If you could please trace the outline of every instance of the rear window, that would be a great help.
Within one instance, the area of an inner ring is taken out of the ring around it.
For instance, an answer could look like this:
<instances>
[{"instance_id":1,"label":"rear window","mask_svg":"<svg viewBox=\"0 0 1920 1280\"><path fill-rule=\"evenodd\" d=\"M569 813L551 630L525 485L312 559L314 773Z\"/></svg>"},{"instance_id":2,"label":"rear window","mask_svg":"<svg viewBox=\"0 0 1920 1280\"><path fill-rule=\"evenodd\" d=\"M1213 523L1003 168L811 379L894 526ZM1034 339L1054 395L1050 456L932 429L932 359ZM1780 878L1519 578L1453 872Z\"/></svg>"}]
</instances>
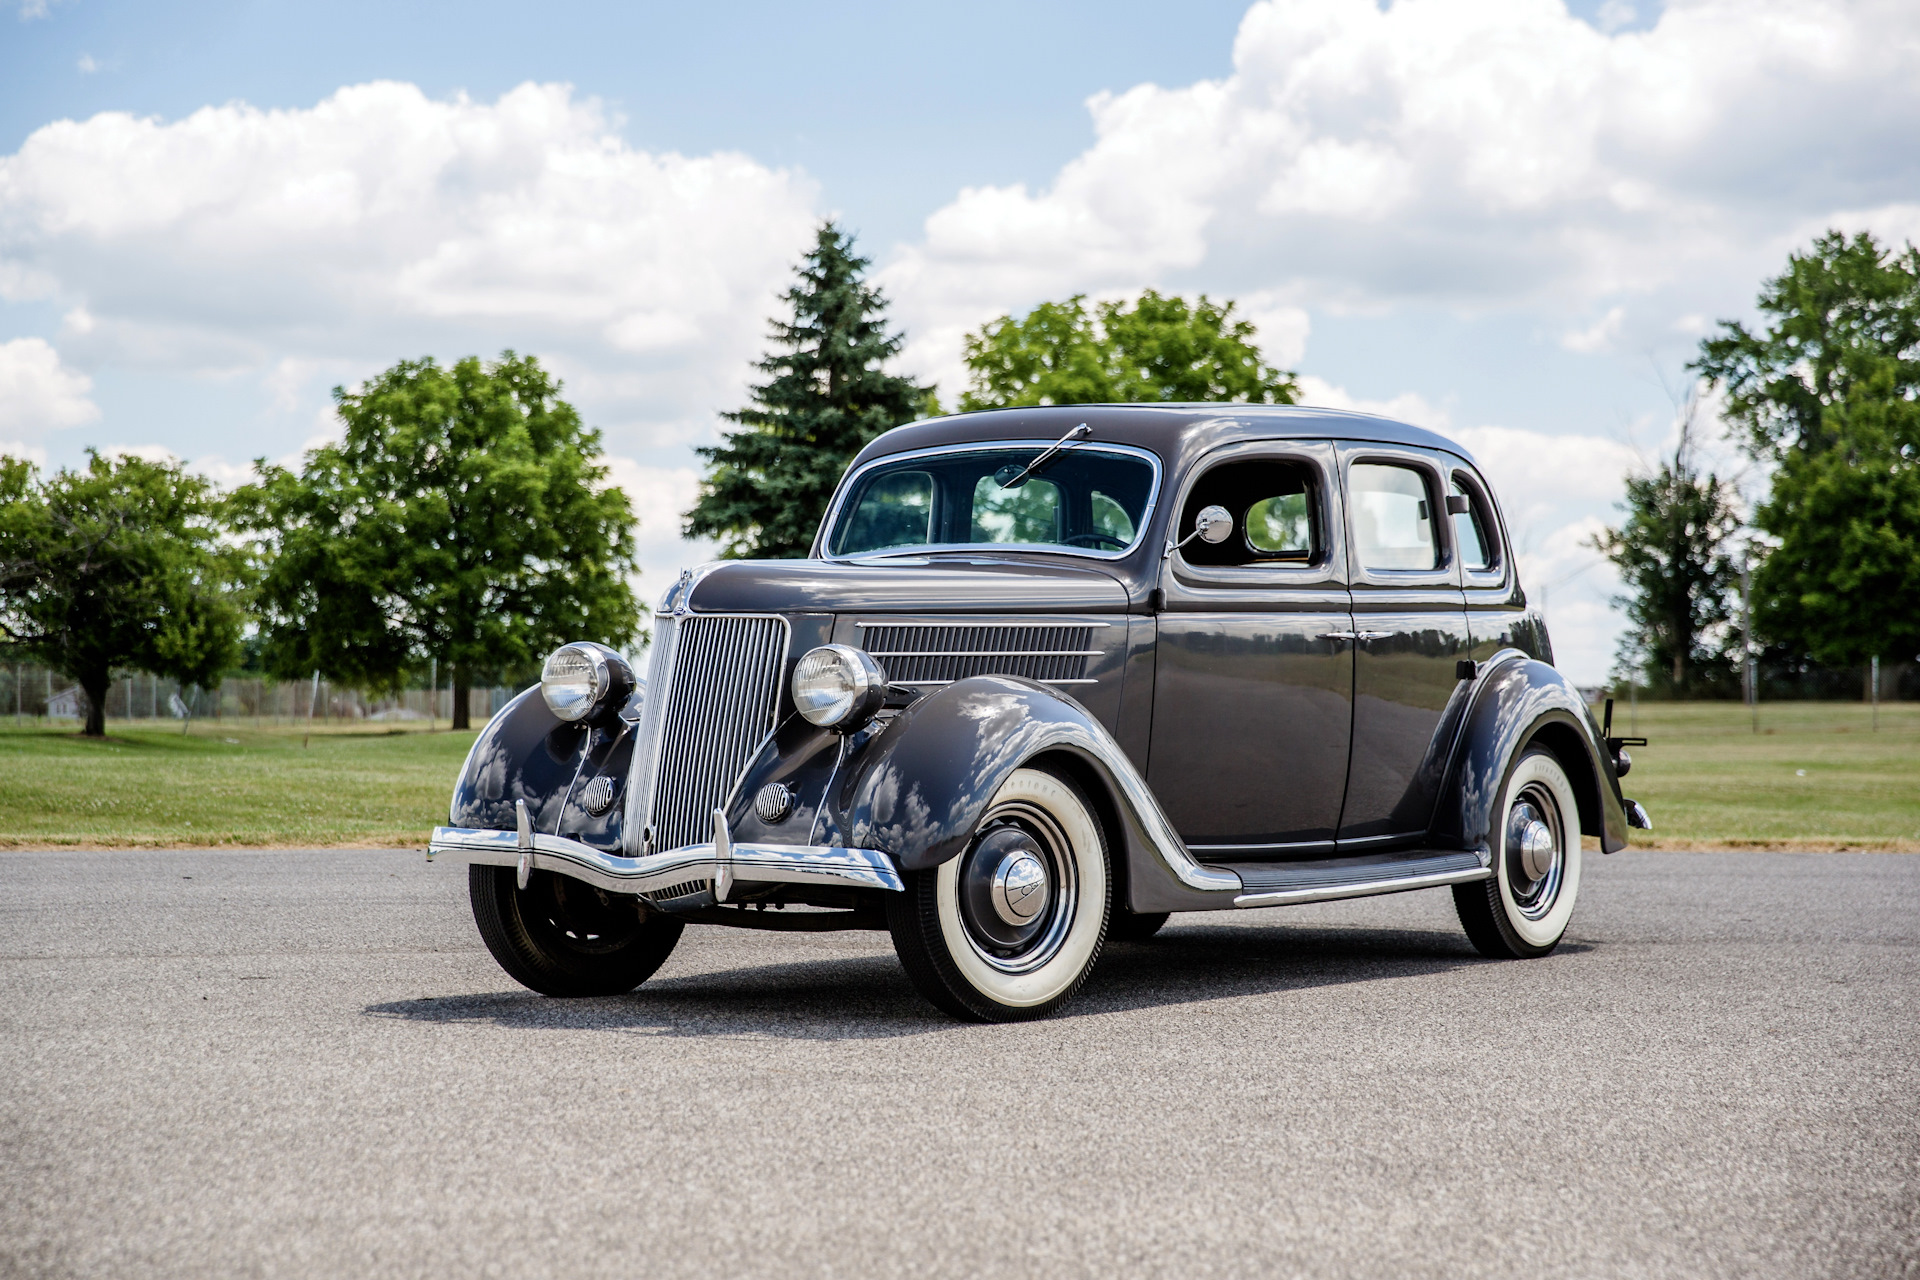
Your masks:
<instances>
[{"instance_id":1,"label":"rear window","mask_svg":"<svg viewBox=\"0 0 1920 1280\"><path fill-rule=\"evenodd\" d=\"M1044 446L982 448L904 459L871 467L855 479L826 542L828 555L845 556L921 547L968 545L1061 547L1112 554L1130 549L1143 530L1156 479L1152 465L1143 457L1083 444L1061 451L1037 473L1020 480L1018 474L1044 451Z\"/></svg>"}]
</instances>

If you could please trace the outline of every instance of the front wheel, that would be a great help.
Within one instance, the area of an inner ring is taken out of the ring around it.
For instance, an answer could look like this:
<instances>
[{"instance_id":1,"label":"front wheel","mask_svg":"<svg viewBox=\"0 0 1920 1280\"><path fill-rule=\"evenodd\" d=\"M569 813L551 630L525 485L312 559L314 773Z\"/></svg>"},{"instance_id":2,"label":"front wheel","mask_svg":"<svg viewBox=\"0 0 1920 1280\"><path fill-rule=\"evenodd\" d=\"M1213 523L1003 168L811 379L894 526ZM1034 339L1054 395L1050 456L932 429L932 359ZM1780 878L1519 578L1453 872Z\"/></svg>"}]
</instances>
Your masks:
<instances>
[{"instance_id":1,"label":"front wheel","mask_svg":"<svg viewBox=\"0 0 1920 1280\"><path fill-rule=\"evenodd\" d=\"M965 1020L999 1022L1042 1018L1064 1005L1080 987L1101 951L1108 923L1112 882L1103 832L1078 788L1070 780L1044 769L1024 768L1014 771L994 796L964 852L939 867L907 874L904 893L889 895L888 924L899 957L916 988L942 1010Z\"/></svg>"},{"instance_id":2,"label":"front wheel","mask_svg":"<svg viewBox=\"0 0 1920 1280\"><path fill-rule=\"evenodd\" d=\"M1470 941L1481 954L1493 958L1536 958L1556 949L1569 923L1581 880L1581 844L1577 806L1573 789L1558 759L1543 747L1527 749L1511 771L1496 810L1494 874L1489 880L1453 886L1456 910Z\"/></svg>"},{"instance_id":3,"label":"front wheel","mask_svg":"<svg viewBox=\"0 0 1920 1280\"><path fill-rule=\"evenodd\" d=\"M478 930L490 952L510 976L535 992L558 997L621 995L637 987L666 961L683 932L683 921L643 910L636 898L607 892L578 880L547 871L533 871L526 889L517 889L515 867L469 866L470 898Z\"/></svg>"}]
</instances>

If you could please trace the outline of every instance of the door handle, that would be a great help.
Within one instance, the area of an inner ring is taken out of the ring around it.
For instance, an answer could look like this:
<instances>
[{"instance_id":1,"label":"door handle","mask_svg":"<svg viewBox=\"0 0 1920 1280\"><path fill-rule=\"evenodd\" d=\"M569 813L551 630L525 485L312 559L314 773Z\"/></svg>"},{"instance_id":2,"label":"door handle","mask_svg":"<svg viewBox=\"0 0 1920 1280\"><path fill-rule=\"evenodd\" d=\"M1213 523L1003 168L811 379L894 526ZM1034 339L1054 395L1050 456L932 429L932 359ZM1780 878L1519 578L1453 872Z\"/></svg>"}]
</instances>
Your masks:
<instances>
[{"instance_id":1,"label":"door handle","mask_svg":"<svg viewBox=\"0 0 1920 1280\"><path fill-rule=\"evenodd\" d=\"M1390 638L1394 633L1386 631L1363 631L1356 633L1355 638L1361 642Z\"/></svg>"},{"instance_id":2,"label":"door handle","mask_svg":"<svg viewBox=\"0 0 1920 1280\"><path fill-rule=\"evenodd\" d=\"M1352 631L1333 631L1321 634L1319 638L1331 640L1355 640L1359 638L1359 633Z\"/></svg>"}]
</instances>

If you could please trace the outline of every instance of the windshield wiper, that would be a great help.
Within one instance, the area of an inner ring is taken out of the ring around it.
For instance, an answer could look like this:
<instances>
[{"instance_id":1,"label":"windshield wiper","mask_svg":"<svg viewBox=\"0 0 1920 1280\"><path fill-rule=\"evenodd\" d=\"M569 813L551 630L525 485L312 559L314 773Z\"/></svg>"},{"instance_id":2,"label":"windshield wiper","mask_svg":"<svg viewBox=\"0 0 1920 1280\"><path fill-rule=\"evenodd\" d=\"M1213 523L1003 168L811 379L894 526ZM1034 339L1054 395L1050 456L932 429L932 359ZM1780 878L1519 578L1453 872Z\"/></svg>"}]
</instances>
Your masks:
<instances>
[{"instance_id":1,"label":"windshield wiper","mask_svg":"<svg viewBox=\"0 0 1920 1280\"><path fill-rule=\"evenodd\" d=\"M1016 470L1014 464L1010 463L996 471L993 478L1002 489L1012 489L1018 487L1049 464L1072 442L1091 433L1088 424L1083 422L1070 430L1061 439L1045 450L1024 467ZM1010 478L1003 478L1011 472Z\"/></svg>"}]
</instances>

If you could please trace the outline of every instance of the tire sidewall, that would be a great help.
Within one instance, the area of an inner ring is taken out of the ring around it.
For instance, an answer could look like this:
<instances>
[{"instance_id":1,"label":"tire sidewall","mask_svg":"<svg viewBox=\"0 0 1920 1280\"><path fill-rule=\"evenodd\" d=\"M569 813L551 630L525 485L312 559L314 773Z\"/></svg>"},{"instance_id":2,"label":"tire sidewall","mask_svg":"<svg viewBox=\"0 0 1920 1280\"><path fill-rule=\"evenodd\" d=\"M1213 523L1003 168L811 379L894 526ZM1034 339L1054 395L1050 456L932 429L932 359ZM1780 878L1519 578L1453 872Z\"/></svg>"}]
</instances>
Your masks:
<instances>
[{"instance_id":1,"label":"tire sidewall","mask_svg":"<svg viewBox=\"0 0 1920 1280\"><path fill-rule=\"evenodd\" d=\"M986 962L963 923L959 901L959 874L964 857L951 859L936 869L934 891L941 942L956 975L983 1000L1010 1009L1035 1009L1071 996L1097 957L1105 934L1111 882L1104 841L1098 823L1072 785L1054 774L1034 767L1015 770L995 794L987 812L1011 801L1023 801L1045 810L1058 825L1067 842L1079 882L1072 919L1058 951L1037 969L1011 974Z\"/></svg>"},{"instance_id":2,"label":"tire sidewall","mask_svg":"<svg viewBox=\"0 0 1920 1280\"><path fill-rule=\"evenodd\" d=\"M1576 798L1571 783L1557 757L1543 747L1532 747L1521 755L1505 782L1493 832L1495 852L1494 868L1501 927L1525 954L1545 954L1559 943L1570 921L1581 885L1582 849ZM1563 851L1562 883L1550 912L1538 920L1530 919L1519 910L1511 885L1505 843L1510 814L1519 795L1530 783L1543 785L1554 798L1561 829L1555 833Z\"/></svg>"}]
</instances>

